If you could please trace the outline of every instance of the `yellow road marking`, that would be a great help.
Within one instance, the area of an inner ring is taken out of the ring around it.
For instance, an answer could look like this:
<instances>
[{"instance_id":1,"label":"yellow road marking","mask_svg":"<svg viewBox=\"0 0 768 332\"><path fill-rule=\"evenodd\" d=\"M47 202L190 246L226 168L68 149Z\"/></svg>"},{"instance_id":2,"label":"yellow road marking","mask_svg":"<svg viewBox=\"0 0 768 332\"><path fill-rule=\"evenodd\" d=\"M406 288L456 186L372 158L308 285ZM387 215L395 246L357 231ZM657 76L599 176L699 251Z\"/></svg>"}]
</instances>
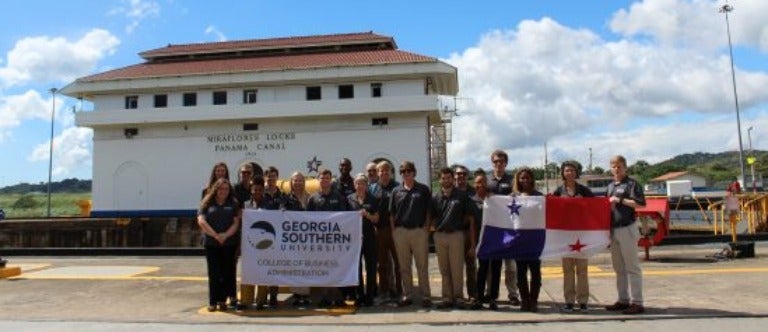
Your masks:
<instances>
[{"instance_id":1,"label":"yellow road marking","mask_svg":"<svg viewBox=\"0 0 768 332\"><path fill-rule=\"evenodd\" d=\"M135 281L186 281L203 282L209 279L205 276L143 276L139 275L125 276L74 275L33 275L23 274L20 276L15 276L7 279L53 280L93 280L116 281L121 280L126 281L130 280ZM643 270L643 276L674 276L704 274L727 274L750 273L763 273L768 272L768 267L762 267L758 268L694 269L668 270ZM589 277L612 277L616 275L611 271L604 271L597 267L590 266ZM554 270L560 268L542 268L542 277L546 279L554 279L563 277L561 272L554 272ZM141 274L159 271L158 267L145 267L146 271ZM440 275L437 275L429 279L432 281L441 281Z\"/></svg>"}]
</instances>

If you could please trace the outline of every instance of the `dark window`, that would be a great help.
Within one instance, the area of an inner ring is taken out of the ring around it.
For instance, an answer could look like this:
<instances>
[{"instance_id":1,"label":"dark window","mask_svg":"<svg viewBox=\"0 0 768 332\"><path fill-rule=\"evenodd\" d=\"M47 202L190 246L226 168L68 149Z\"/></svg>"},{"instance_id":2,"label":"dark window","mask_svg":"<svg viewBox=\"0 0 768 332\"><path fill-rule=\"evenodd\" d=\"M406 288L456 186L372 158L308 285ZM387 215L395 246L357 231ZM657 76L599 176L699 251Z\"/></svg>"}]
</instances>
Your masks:
<instances>
[{"instance_id":1,"label":"dark window","mask_svg":"<svg viewBox=\"0 0 768 332\"><path fill-rule=\"evenodd\" d=\"M125 99L125 109L137 109L138 107L138 96L126 96Z\"/></svg>"},{"instance_id":2,"label":"dark window","mask_svg":"<svg viewBox=\"0 0 768 332\"><path fill-rule=\"evenodd\" d=\"M183 106L189 107L190 106L196 106L197 104L197 94L195 93L184 93L183 96Z\"/></svg>"},{"instance_id":3,"label":"dark window","mask_svg":"<svg viewBox=\"0 0 768 332\"><path fill-rule=\"evenodd\" d=\"M313 86L311 87L307 87L306 90L306 99L309 100L320 100L321 98L321 87L319 86Z\"/></svg>"},{"instance_id":4,"label":"dark window","mask_svg":"<svg viewBox=\"0 0 768 332\"><path fill-rule=\"evenodd\" d=\"M385 118L373 118L372 121L372 125L375 126L381 126L388 125L388 118L384 117Z\"/></svg>"},{"instance_id":5,"label":"dark window","mask_svg":"<svg viewBox=\"0 0 768 332\"><path fill-rule=\"evenodd\" d=\"M160 95L154 95L154 107L157 108L163 108L168 106L168 96L164 94Z\"/></svg>"},{"instance_id":6,"label":"dark window","mask_svg":"<svg viewBox=\"0 0 768 332\"><path fill-rule=\"evenodd\" d=\"M354 86L352 85L339 85L338 88L338 95L339 99L347 99L354 98Z\"/></svg>"},{"instance_id":7,"label":"dark window","mask_svg":"<svg viewBox=\"0 0 768 332\"><path fill-rule=\"evenodd\" d=\"M226 105L227 103L227 92L225 91L217 91L213 92L213 104L216 105Z\"/></svg>"},{"instance_id":8,"label":"dark window","mask_svg":"<svg viewBox=\"0 0 768 332\"><path fill-rule=\"evenodd\" d=\"M251 90L244 90L243 93L243 103L246 104L253 104L257 102L257 90L253 89Z\"/></svg>"},{"instance_id":9,"label":"dark window","mask_svg":"<svg viewBox=\"0 0 768 332\"><path fill-rule=\"evenodd\" d=\"M371 86L371 97L376 98L378 98L382 96L382 84L380 83L372 83Z\"/></svg>"},{"instance_id":10,"label":"dark window","mask_svg":"<svg viewBox=\"0 0 768 332\"><path fill-rule=\"evenodd\" d=\"M258 130L258 123L246 123L244 124L243 125L243 130L246 131L253 131Z\"/></svg>"},{"instance_id":11,"label":"dark window","mask_svg":"<svg viewBox=\"0 0 768 332\"><path fill-rule=\"evenodd\" d=\"M128 139L130 139L138 135L138 128L125 128L124 131L124 136Z\"/></svg>"}]
</instances>

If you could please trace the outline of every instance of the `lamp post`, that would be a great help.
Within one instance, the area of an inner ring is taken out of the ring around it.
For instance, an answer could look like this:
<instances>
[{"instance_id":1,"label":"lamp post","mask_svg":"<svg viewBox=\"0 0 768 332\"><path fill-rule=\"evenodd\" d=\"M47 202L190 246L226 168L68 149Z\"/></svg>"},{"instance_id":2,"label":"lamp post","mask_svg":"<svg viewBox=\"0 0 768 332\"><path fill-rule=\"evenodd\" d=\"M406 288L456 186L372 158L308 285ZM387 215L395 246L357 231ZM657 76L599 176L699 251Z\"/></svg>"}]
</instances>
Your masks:
<instances>
[{"instance_id":1,"label":"lamp post","mask_svg":"<svg viewBox=\"0 0 768 332\"><path fill-rule=\"evenodd\" d=\"M733 6L729 5L727 2L719 8L719 12L724 13L726 22L728 41L730 62L732 78L732 82L735 105L739 146L739 154L740 170L742 182L745 182L745 173L744 156L741 127L739 106L736 85L732 45L729 22L729 12L733 11Z\"/></svg>"},{"instance_id":2,"label":"lamp post","mask_svg":"<svg viewBox=\"0 0 768 332\"><path fill-rule=\"evenodd\" d=\"M748 159L748 163L750 164L752 181L753 193L756 193L756 189L755 168L755 157L753 147L752 148L751 132L753 128L754 127L750 126L747 131L748 131L748 138L749 144L750 156Z\"/></svg>"},{"instance_id":3,"label":"lamp post","mask_svg":"<svg viewBox=\"0 0 768 332\"><path fill-rule=\"evenodd\" d=\"M55 97L58 89L54 87L49 90L52 96L52 101L51 124L50 136L49 155L48 182L47 189L48 194L47 211L47 217L50 218L51 216L51 191L52 169L53 146L54 136L54 129L55 107Z\"/></svg>"}]
</instances>

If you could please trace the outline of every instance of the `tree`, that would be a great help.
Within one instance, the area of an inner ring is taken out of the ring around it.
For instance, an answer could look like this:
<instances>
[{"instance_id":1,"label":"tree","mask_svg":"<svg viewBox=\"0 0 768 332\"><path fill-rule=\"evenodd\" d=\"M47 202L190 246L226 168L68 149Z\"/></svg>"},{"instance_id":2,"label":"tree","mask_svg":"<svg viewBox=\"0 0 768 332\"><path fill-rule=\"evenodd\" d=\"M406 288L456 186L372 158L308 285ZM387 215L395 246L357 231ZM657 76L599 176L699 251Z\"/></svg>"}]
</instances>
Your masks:
<instances>
[{"instance_id":1,"label":"tree","mask_svg":"<svg viewBox=\"0 0 768 332\"><path fill-rule=\"evenodd\" d=\"M593 172L591 173L598 175L602 175L606 173L606 172L603 168L599 166L595 166L594 168L593 166Z\"/></svg>"}]
</instances>

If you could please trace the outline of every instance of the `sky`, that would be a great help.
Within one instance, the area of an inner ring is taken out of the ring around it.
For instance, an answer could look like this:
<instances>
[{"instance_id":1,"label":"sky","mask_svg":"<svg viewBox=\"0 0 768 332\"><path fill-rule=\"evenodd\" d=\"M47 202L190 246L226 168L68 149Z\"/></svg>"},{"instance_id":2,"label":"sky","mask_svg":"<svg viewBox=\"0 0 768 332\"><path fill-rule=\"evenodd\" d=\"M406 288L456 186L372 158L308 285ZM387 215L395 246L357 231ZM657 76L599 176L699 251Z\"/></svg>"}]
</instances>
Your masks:
<instances>
[{"instance_id":1,"label":"sky","mask_svg":"<svg viewBox=\"0 0 768 332\"><path fill-rule=\"evenodd\" d=\"M8 4L0 14L0 153L0 186L48 181L51 112L54 108L53 181L75 177L90 180L92 173L92 130L75 126L74 112L82 106L74 99L49 92L83 76L142 62L137 53L171 44L372 31L394 37L399 49L437 58L458 68L459 88L451 142L448 146L448 162L490 168L490 152L497 147L508 151L511 167L544 165L546 143L547 161L558 163L572 158L588 166L591 149L593 165L607 168L609 157L622 153L631 165L639 160L656 163L683 153L739 151L739 139L725 15L717 11L726 0L561 1L430 1L301 1L83 0L53 1L35 0ZM764 150L768 147L768 52L768 0L730 0L733 10L729 15L743 147Z\"/></svg>"}]
</instances>

